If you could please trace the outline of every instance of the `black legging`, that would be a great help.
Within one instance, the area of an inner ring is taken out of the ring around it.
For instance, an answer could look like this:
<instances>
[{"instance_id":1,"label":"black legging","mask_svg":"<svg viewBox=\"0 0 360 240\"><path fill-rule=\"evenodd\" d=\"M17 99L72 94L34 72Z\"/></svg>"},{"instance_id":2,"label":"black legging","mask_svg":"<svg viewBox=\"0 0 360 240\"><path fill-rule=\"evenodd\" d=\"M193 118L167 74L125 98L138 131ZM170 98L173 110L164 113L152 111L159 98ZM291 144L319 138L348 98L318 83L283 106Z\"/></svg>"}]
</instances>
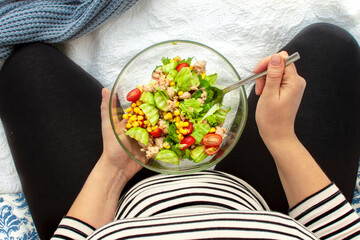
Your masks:
<instances>
[{"instance_id":1,"label":"black legging","mask_svg":"<svg viewBox=\"0 0 360 240\"><path fill-rule=\"evenodd\" d=\"M100 121L101 84L53 47L45 44L37 43L19 47L5 63L0 73L0 113L15 163L29 207L41 239L49 239L60 221L70 207L102 151L102 141ZM360 61L359 46L350 34L335 26L327 24L314 24L299 33L284 49L291 53L298 51L302 59L296 63L297 70L307 81L307 87L298 114L295 125L296 132L299 138L328 175L341 189L349 201L351 201L355 184L360 152L360 113L359 81L360 77ZM235 149L215 168L235 175L252 184L261 194L273 210L286 212L288 207L274 163L259 135L255 121L255 111L258 98L253 90L249 97L249 111L248 120L243 134ZM155 174L144 168L127 184L126 189L142 178Z\"/></svg>"}]
</instances>

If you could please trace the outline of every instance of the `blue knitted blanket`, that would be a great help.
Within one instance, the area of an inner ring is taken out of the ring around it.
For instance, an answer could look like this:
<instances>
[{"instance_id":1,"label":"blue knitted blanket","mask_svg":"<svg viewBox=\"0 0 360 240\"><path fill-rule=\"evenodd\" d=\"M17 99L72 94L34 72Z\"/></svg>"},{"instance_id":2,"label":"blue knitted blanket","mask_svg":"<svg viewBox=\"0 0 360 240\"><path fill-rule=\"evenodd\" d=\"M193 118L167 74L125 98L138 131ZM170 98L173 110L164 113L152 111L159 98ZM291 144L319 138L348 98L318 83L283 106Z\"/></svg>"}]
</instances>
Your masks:
<instances>
[{"instance_id":1,"label":"blue knitted blanket","mask_svg":"<svg viewBox=\"0 0 360 240\"><path fill-rule=\"evenodd\" d=\"M0 60L6 59L11 53L14 45L38 41L53 43L57 43L76 38L81 36L93 30L107 20L110 16L122 13L131 7L138 0L30 0L24 1L10 0L0 1Z\"/></svg>"}]
</instances>

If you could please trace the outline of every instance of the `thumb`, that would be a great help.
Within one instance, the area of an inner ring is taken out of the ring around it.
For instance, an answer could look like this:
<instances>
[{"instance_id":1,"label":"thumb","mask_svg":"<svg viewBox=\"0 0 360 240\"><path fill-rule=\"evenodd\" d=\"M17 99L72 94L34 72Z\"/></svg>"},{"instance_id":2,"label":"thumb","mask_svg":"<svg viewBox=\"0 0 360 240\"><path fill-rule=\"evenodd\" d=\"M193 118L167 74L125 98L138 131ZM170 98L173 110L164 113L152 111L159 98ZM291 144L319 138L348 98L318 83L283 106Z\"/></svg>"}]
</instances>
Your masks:
<instances>
[{"instance_id":1,"label":"thumb","mask_svg":"<svg viewBox=\"0 0 360 240\"><path fill-rule=\"evenodd\" d=\"M284 70L284 61L282 57L278 54L274 54L271 58L267 69L267 73L264 90L263 89L263 94L268 95L280 94L279 93L280 87L283 76Z\"/></svg>"}]
</instances>

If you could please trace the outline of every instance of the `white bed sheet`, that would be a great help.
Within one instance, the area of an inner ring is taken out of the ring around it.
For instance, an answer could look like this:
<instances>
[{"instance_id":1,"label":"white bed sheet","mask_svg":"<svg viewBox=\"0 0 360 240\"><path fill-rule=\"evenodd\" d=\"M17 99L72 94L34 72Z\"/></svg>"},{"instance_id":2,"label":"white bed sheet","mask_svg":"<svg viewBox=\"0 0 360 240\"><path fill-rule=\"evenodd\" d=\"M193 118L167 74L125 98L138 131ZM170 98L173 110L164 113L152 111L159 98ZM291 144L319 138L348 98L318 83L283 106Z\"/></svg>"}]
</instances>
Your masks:
<instances>
[{"instance_id":1,"label":"white bed sheet","mask_svg":"<svg viewBox=\"0 0 360 240\"><path fill-rule=\"evenodd\" d=\"M139 51L157 42L174 39L183 39L201 42L219 51L232 63L242 77L249 75L258 60L279 50L302 29L311 23L320 22L327 22L335 24L348 30L359 42L360 38L360 2L356 0L330 0L320 1L304 0L300 1L286 0L277 0L271 1L265 0L249 1L223 0L219 1L203 0L141 0L125 14L115 17L97 30L78 39L67 42L60 46L65 53L73 60L97 79L106 87L111 88L118 74L125 64ZM0 193L15 193L23 191L16 171L13 162L2 124L0 124ZM247 86L248 92L251 86Z\"/></svg>"}]
</instances>

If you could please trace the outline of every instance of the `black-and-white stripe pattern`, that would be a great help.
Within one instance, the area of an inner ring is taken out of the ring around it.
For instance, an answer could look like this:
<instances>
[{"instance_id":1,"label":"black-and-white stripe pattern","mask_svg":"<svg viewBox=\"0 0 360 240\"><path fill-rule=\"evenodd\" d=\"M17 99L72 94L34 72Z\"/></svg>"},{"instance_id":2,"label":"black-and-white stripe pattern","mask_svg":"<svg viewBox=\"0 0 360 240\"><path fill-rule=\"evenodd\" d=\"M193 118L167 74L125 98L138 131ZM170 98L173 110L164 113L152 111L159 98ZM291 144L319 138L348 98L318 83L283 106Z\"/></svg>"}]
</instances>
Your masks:
<instances>
[{"instance_id":1,"label":"black-and-white stripe pattern","mask_svg":"<svg viewBox=\"0 0 360 240\"><path fill-rule=\"evenodd\" d=\"M359 218L336 186L332 184L301 202L290 211L290 217L280 213L271 212L262 198L250 185L237 178L225 173L214 171L205 171L181 176L158 175L147 179L134 186L120 201L115 221L110 223L95 231L88 225L72 218L64 218L55 234L54 239L149 239L247 239L359 239L360 227Z\"/></svg>"}]
</instances>

